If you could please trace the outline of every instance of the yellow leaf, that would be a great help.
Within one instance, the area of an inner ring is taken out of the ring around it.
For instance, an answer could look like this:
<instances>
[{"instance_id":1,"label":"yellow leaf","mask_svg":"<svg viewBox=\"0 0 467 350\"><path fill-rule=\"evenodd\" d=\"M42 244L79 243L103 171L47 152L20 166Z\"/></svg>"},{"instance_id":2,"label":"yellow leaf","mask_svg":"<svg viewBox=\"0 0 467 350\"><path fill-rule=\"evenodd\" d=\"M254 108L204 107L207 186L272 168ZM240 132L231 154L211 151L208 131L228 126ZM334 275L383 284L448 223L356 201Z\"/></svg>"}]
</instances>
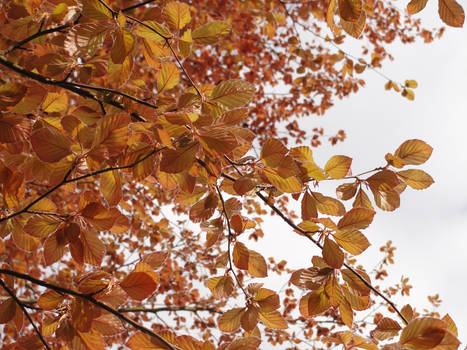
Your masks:
<instances>
[{"instance_id":1,"label":"yellow leaf","mask_svg":"<svg viewBox=\"0 0 467 350\"><path fill-rule=\"evenodd\" d=\"M357 194L353 203L353 208L364 208L373 209L373 207L369 198L362 188L360 188Z\"/></svg>"},{"instance_id":2,"label":"yellow leaf","mask_svg":"<svg viewBox=\"0 0 467 350\"><path fill-rule=\"evenodd\" d=\"M394 155L400 158L407 164L418 165L422 164L428 160L431 155L433 148L423 141L414 139L403 142L396 151Z\"/></svg>"},{"instance_id":3,"label":"yellow leaf","mask_svg":"<svg viewBox=\"0 0 467 350\"><path fill-rule=\"evenodd\" d=\"M263 324L267 327L275 329L284 329L288 328L287 322L286 321L281 315L279 311L275 310L271 312L267 313L261 312L261 309L259 313L259 318Z\"/></svg>"},{"instance_id":4,"label":"yellow leaf","mask_svg":"<svg viewBox=\"0 0 467 350\"><path fill-rule=\"evenodd\" d=\"M120 178L120 175L118 171L108 171L100 175L100 188L103 195L107 202L110 207L116 206L120 201L122 197L122 186Z\"/></svg>"},{"instance_id":5,"label":"yellow leaf","mask_svg":"<svg viewBox=\"0 0 467 350\"><path fill-rule=\"evenodd\" d=\"M457 337L458 335L458 330L456 325L452 318L448 315L450 314L446 314L442 319L446 324L447 326L447 330L448 330Z\"/></svg>"},{"instance_id":6,"label":"yellow leaf","mask_svg":"<svg viewBox=\"0 0 467 350\"><path fill-rule=\"evenodd\" d=\"M155 41L155 42L164 43L166 38L170 38L172 35L169 29L164 25L158 23L154 21L144 21L143 24L139 24L135 29L135 34L143 38Z\"/></svg>"},{"instance_id":7,"label":"yellow leaf","mask_svg":"<svg viewBox=\"0 0 467 350\"><path fill-rule=\"evenodd\" d=\"M331 0L329 3L329 5L327 11L327 15L326 17L327 23L332 32L335 33L334 15L336 10L336 6L337 4L336 0Z\"/></svg>"},{"instance_id":8,"label":"yellow leaf","mask_svg":"<svg viewBox=\"0 0 467 350\"><path fill-rule=\"evenodd\" d=\"M186 3L176 2L169 2L164 8L163 12L163 16L168 24L173 28L179 30L185 27L191 20L190 8Z\"/></svg>"},{"instance_id":9,"label":"yellow leaf","mask_svg":"<svg viewBox=\"0 0 467 350\"><path fill-rule=\"evenodd\" d=\"M434 181L431 176L422 170L416 169L410 169L398 172L397 171L397 175L408 185L414 189L419 190L427 188L434 183Z\"/></svg>"},{"instance_id":10,"label":"yellow leaf","mask_svg":"<svg viewBox=\"0 0 467 350\"><path fill-rule=\"evenodd\" d=\"M271 183L273 185L278 189L283 192L292 193L300 192L302 189L302 184L299 179L293 176L285 178L280 176L272 169L267 168L263 170L264 174Z\"/></svg>"},{"instance_id":11,"label":"yellow leaf","mask_svg":"<svg viewBox=\"0 0 467 350\"><path fill-rule=\"evenodd\" d=\"M277 139L273 138L267 140L263 145L260 157L263 162L270 167L274 168L278 166L285 156L287 154L288 150L282 142Z\"/></svg>"},{"instance_id":12,"label":"yellow leaf","mask_svg":"<svg viewBox=\"0 0 467 350\"><path fill-rule=\"evenodd\" d=\"M50 215L33 215L27 222L23 229L27 233L33 236L41 238L49 235L57 230L57 229L63 221L58 217Z\"/></svg>"},{"instance_id":13,"label":"yellow leaf","mask_svg":"<svg viewBox=\"0 0 467 350\"><path fill-rule=\"evenodd\" d=\"M447 25L455 27L462 27L464 23L465 18L465 14L462 6L458 4L455 0L438 0L438 12L440 17Z\"/></svg>"},{"instance_id":14,"label":"yellow leaf","mask_svg":"<svg viewBox=\"0 0 467 350\"><path fill-rule=\"evenodd\" d=\"M370 244L367 238L359 231L338 231L334 234L334 238L339 245L344 249L350 253L354 255L359 255L368 248Z\"/></svg>"},{"instance_id":15,"label":"yellow leaf","mask_svg":"<svg viewBox=\"0 0 467 350\"><path fill-rule=\"evenodd\" d=\"M229 109L243 106L250 100L255 92L254 86L248 82L243 80L233 79L235 80L230 80L224 81L217 85L212 92L210 99L210 101L221 105Z\"/></svg>"},{"instance_id":16,"label":"yellow leaf","mask_svg":"<svg viewBox=\"0 0 467 350\"><path fill-rule=\"evenodd\" d=\"M236 330L240 327L241 323L241 319L244 312L245 308L236 308L229 310L222 314L218 321L218 325L220 330L224 332L232 332Z\"/></svg>"},{"instance_id":17,"label":"yellow leaf","mask_svg":"<svg viewBox=\"0 0 467 350\"><path fill-rule=\"evenodd\" d=\"M409 88L416 88L418 87L418 83L414 80L406 80L405 82L405 86L407 86Z\"/></svg>"},{"instance_id":18,"label":"yellow leaf","mask_svg":"<svg viewBox=\"0 0 467 350\"><path fill-rule=\"evenodd\" d=\"M342 217L338 223L338 229L342 231L351 230L355 230L364 229L368 227L371 223L375 214L374 210L363 208L354 208L349 211Z\"/></svg>"},{"instance_id":19,"label":"yellow leaf","mask_svg":"<svg viewBox=\"0 0 467 350\"><path fill-rule=\"evenodd\" d=\"M411 0L407 6L407 10L410 15L412 15L417 13L424 9L426 5L428 0Z\"/></svg>"},{"instance_id":20,"label":"yellow leaf","mask_svg":"<svg viewBox=\"0 0 467 350\"><path fill-rule=\"evenodd\" d=\"M338 0L338 2L339 14L342 19L349 22L354 22L358 20L359 20L362 10L362 1L360 0Z\"/></svg>"},{"instance_id":21,"label":"yellow leaf","mask_svg":"<svg viewBox=\"0 0 467 350\"><path fill-rule=\"evenodd\" d=\"M101 21L108 20L112 18L112 13L101 1L97 0L82 0L82 11L83 15L91 19Z\"/></svg>"},{"instance_id":22,"label":"yellow leaf","mask_svg":"<svg viewBox=\"0 0 467 350\"><path fill-rule=\"evenodd\" d=\"M341 317L343 321L350 329L352 328L353 318L353 311L350 305L347 301L348 300L343 299L339 305L339 310Z\"/></svg>"},{"instance_id":23,"label":"yellow leaf","mask_svg":"<svg viewBox=\"0 0 467 350\"><path fill-rule=\"evenodd\" d=\"M134 47L135 39L132 33L125 29L122 29L117 33L116 38L112 47L111 54L111 58L114 63L122 64L128 55Z\"/></svg>"},{"instance_id":24,"label":"yellow leaf","mask_svg":"<svg viewBox=\"0 0 467 350\"><path fill-rule=\"evenodd\" d=\"M192 38L195 43L200 44L215 44L219 40L221 35L229 34L231 28L229 24L225 22L221 21L212 21L214 22L207 23L195 29L192 33Z\"/></svg>"},{"instance_id":25,"label":"yellow leaf","mask_svg":"<svg viewBox=\"0 0 467 350\"><path fill-rule=\"evenodd\" d=\"M383 340L392 338L397 335L402 328L401 327L398 322L390 318L386 317L380 319L377 324L377 327L371 332L372 336L379 340Z\"/></svg>"},{"instance_id":26,"label":"yellow leaf","mask_svg":"<svg viewBox=\"0 0 467 350\"><path fill-rule=\"evenodd\" d=\"M179 79L180 73L178 67L173 63L163 63L160 71L157 73L156 78L157 89L159 93L172 88L179 83Z\"/></svg>"},{"instance_id":27,"label":"yellow leaf","mask_svg":"<svg viewBox=\"0 0 467 350\"><path fill-rule=\"evenodd\" d=\"M324 168L325 171L334 179L340 179L345 177L349 173L351 164L352 162L352 158L346 156L338 155L339 156L334 156L329 159Z\"/></svg>"}]
</instances>

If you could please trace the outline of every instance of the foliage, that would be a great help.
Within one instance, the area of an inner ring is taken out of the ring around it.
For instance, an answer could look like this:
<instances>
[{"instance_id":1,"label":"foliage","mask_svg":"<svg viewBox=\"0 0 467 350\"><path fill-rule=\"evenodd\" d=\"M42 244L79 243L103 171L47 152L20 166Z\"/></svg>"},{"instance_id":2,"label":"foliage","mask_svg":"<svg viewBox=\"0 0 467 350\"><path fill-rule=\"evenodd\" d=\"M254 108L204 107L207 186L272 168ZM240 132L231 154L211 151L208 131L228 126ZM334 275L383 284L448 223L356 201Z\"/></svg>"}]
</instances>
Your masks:
<instances>
[{"instance_id":1,"label":"foliage","mask_svg":"<svg viewBox=\"0 0 467 350\"><path fill-rule=\"evenodd\" d=\"M390 55L385 48L396 39L408 44L419 38L428 43L441 35L443 30L428 30L388 2L353 0L307 1L146 1L139 3L122 0L8 0L0 9L0 64L2 72L0 91L0 199L3 207L0 213L0 316L2 349L89 349L120 348L143 349L233 349L325 347L341 344L343 348L388 349L456 349L459 344L455 322L447 315L418 311L410 305L399 308L390 299L390 295L410 293L408 280L384 290L374 283L387 275L386 266L394 262L391 242L380 249L386 256L371 277L355 259L371 245L364 233L377 211L397 210L405 188L424 189L434 183L430 175L416 167L427 162L433 149L422 140L409 140L385 156L386 165L352 176L352 159L343 155L332 156L322 167L314 161L312 147L321 144L325 132L318 127L310 133L300 128L299 117L325 113L335 99L347 96L365 84L359 75L367 69L377 70ZM263 238L262 223L269 212L279 216L290 228L319 249L311 266L294 271L250 248L250 241ZM439 15L448 26L463 26L464 12L455 0L439 0ZM385 87L414 100L415 80L398 83L388 78ZM263 287L264 278L289 273L291 282L281 292ZM339 49L349 36L363 40L362 57L357 58ZM321 193L320 181L338 181L336 194ZM406 6L410 15L424 9L427 0L413 0ZM357 320L362 310L371 310L373 321ZM342 130L328 140L333 144L343 140L346 134ZM301 222L296 224L292 202L301 209ZM381 304L386 311L372 311Z\"/></svg>"}]
</instances>

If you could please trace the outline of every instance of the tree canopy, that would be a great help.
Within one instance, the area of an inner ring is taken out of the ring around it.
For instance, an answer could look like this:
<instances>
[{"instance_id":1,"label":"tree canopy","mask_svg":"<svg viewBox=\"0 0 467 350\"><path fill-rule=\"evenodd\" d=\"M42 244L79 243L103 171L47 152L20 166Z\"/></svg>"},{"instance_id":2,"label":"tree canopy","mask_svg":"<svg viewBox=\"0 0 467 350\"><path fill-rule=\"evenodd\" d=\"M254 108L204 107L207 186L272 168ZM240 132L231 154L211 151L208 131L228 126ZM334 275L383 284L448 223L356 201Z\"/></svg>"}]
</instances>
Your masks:
<instances>
[{"instance_id":1,"label":"tree canopy","mask_svg":"<svg viewBox=\"0 0 467 350\"><path fill-rule=\"evenodd\" d=\"M398 209L403 191L427 189L435 180L420 167L431 157L432 147L423 140L409 139L381 156L381 164L371 164L364 173L352 174L352 157L335 154L323 165L313 159L314 147L324 143L333 145L346 139L344 129L330 136L320 127L305 131L300 119L323 114L338 100L357 92L366 83L360 74L369 69L382 76L384 87L414 101L417 81L387 77L381 69L390 56L390 43L430 42L442 36L444 28L428 29L413 15L423 10L428 0L411 0L403 10L394 1L354 0L134 1L122 0L4 0L0 9L0 340L3 349L159 349L198 350L338 348L455 350L460 345L452 317L417 309L415 305L396 305L390 298L397 294L407 295L411 287L407 280L383 289L387 266L393 263L394 249L390 241L380 249L384 258L371 273L358 263L358 256L371 245L364 232L377 214ZM252 249L251 242L264 240L264 221L276 214L291 230L282 236L299 234L310 247L310 265L292 271L285 262ZM446 25L462 28L465 12L455 0L438 0L439 16ZM279 290L270 289L268 283L276 275L288 275L289 283ZM361 52L349 52L344 49L349 41L358 40ZM328 193L319 187L323 181L336 183L335 192Z\"/></svg>"}]
</instances>

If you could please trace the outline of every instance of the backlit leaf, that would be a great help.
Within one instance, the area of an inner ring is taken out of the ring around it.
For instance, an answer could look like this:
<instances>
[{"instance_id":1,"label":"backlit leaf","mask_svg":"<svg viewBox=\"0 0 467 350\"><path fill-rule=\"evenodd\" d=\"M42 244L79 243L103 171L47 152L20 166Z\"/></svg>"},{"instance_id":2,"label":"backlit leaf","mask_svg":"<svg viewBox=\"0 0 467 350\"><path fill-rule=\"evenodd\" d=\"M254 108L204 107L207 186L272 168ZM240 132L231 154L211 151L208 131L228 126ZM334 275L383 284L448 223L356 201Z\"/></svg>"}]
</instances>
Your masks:
<instances>
[{"instance_id":1,"label":"backlit leaf","mask_svg":"<svg viewBox=\"0 0 467 350\"><path fill-rule=\"evenodd\" d=\"M279 175L273 170L268 168L264 170L264 174L271 183L273 185L277 188L283 192L292 193L300 192L302 188L302 184L297 178L293 176L284 178Z\"/></svg>"},{"instance_id":2,"label":"backlit leaf","mask_svg":"<svg viewBox=\"0 0 467 350\"><path fill-rule=\"evenodd\" d=\"M337 187L336 190L336 194L338 199L343 200L348 200L355 196L358 187L358 183L354 181L354 183L343 184Z\"/></svg>"},{"instance_id":3,"label":"backlit leaf","mask_svg":"<svg viewBox=\"0 0 467 350\"><path fill-rule=\"evenodd\" d=\"M434 183L434 181L431 176L422 170L416 169L411 169L398 172L397 171L397 175L408 185L414 189L419 190L427 188Z\"/></svg>"},{"instance_id":4,"label":"backlit leaf","mask_svg":"<svg viewBox=\"0 0 467 350\"><path fill-rule=\"evenodd\" d=\"M316 206L319 212L323 214L335 216L342 216L345 212L345 208L343 204L338 200L331 197L324 196L317 192L311 192L312 196L315 201Z\"/></svg>"},{"instance_id":5,"label":"backlit leaf","mask_svg":"<svg viewBox=\"0 0 467 350\"><path fill-rule=\"evenodd\" d=\"M13 298L8 298L0 302L0 324L4 324L7 323L11 320L12 320L15 315L16 311L16 305L17 305Z\"/></svg>"},{"instance_id":6,"label":"backlit leaf","mask_svg":"<svg viewBox=\"0 0 467 350\"><path fill-rule=\"evenodd\" d=\"M252 276L259 277L267 277L267 265L265 260L263 256L260 254L252 250L249 250L248 267L248 271Z\"/></svg>"},{"instance_id":7,"label":"backlit leaf","mask_svg":"<svg viewBox=\"0 0 467 350\"><path fill-rule=\"evenodd\" d=\"M328 238L326 238L324 242L322 253L325 261L328 265L334 268L339 269L342 265L344 261L344 254L337 244L333 241Z\"/></svg>"},{"instance_id":8,"label":"backlit leaf","mask_svg":"<svg viewBox=\"0 0 467 350\"><path fill-rule=\"evenodd\" d=\"M359 38L365 27L366 21L366 14L364 10L362 10L360 14L360 16L357 21L345 21L345 20L341 18L340 24L345 31L346 32L350 35L355 38ZM342 1L346 1L348 0L344 0Z\"/></svg>"},{"instance_id":9,"label":"backlit leaf","mask_svg":"<svg viewBox=\"0 0 467 350\"><path fill-rule=\"evenodd\" d=\"M337 155L339 156L334 156L329 159L324 168L325 171L334 179L340 179L346 176L349 172L352 161L352 158L345 156Z\"/></svg>"},{"instance_id":10,"label":"backlit leaf","mask_svg":"<svg viewBox=\"0 0 467 350\"><path fill-rule=\"evenodd\" d=\"M150 296L157 288L157 282L148 274L144 272L132 272L123 279L120 283L120 285L130 297L136 300L143 300Z\"/></svg>"},{"instance_id":11,"label":"backlit leaf","mask_svg":"<svg viewBox=\"0 0 467 350\"><path fill-rule=\"evenodd\" d=\"M27 233L33 236L41 238L41 237L45 237L54 232L55 232L60 225L63 221L58 217L50 215L33 215L27 222L23 229Z\"/></svg>"},{"instance_id":12,"label":"backlit leaf","mask_svg":"<svg viewBox=\"0 0 467 350\"><path fill-rule=\"evenodd\" d=\"M248 270L249 264L249 258L250 252L248 248L242 243L240 242L236 242L233 251L233 261L236 267L240 269L247 270Z\"/></svg>"},{"instance_id":13,"label":"backlit leaf","mask_svg":"<svg viewBox=\"0 0 467 350\"><path fill-rule=\"evenodd\" d=\"M286 321L281 315L279 311L275 310L267 313L261 312L261 309L259 313L259 318L263 324L267 327L275 329L284 329L288 328L287 322Z\"/></svg>"},{"instance_id":14,"label":"backlit leaf","mask_svg":"<svg viewBox=\"0 0 467 350\"><path fill-rule=\"evenodd\" d=\"M71 141L56 129L51 127L43 127L33 132L31 136L31 140L32 146L35 152L41 160L45 162L52 163L57 162L71 153Z\"/></svg>"},{"instance_id":15,"label":"backlit leaf","mask_svg":"<svg viewBox=\"0 0 467 350\"><path fill-rule=\"evenodd\" d=\"M65 296L60 294L55 291L51 290L47 290L39 297L38 302L37 302L40 307L46 310L52 310L56 308L62 303L65 298Z\"/></svg>"},{"instance_id":16,"label":"backlit leaf","mask_svg":"<svg viewBox=\"0 0 467 350\"><path fill-rule=\"evenodd\" d=\"M82 0L82 6L83 15L92 19L100 21L112 19L112 14L108 8L104 6L104 5L101 1L97 0Z\"/></svg>"},{"instance_id":17,"label":"backlit leaf","mask_svg":"<svg viewBox=\"0 0 467 350\"><path fill-rule=\"evenodd\" d=\"M234 308L223 313L221 317L220 317L218 321L219 329L224 332L232 332L236 330L240 327L241 323L241 319L245 309L243 308Z\"/></svg>"},{"instance_id":18,"label":"backlit leaf","mask_svg":"<svg viewBox=\"0 0 467 350\"><path fill-rule=\"evenodd\" d=\"M400 158L407 164L418 165L422 164L428 160L431 155L433 148L421 140L414 139L406 141L400 145L398 149L395 151L394 155Z\"/></svg>"},{"instance_id":19,"label":"backlit leaf","mask_svg":"<svg viewBox=\"0 0 467 350\"><path fill-rule=\"evenodd\" d=\"M187 4L176 1L168 3L165 7L164 6L163 15L168 24L173 28L178 30L184 28L191 20L191 16L189 7Z\"/></svg>"},{"instance_id":20,"label":"backlit leaf","mask_svg":"<svg viewBox=\"0 0 467 350\"><path fill-rule=\"evenodd\" d=\"M219 40L221 36L229 33L231 28L229 24L225 22L221 21L214 21L205 24L200 27L196 28L192 33L192 38L195 43L200 44L215 44Z\"/></svg>"},{"instance_id":21,"label":"backlit leaf","mask_svg":"<svg viewBox=\"0 0 467 350\"><path fill-rule=\"evenodd\" d=\"M160 164L160 170L167 173L179 173L190 168L194 162L197 149L196 144L194 144L186 148L174 150L169 149L165 149L162 153L162 158Z\"/></svg>"},{"instance_id":22,"label":"backlit leaf","mask_svg":"<svg viewBox=\"0 0 467 350\"><path fill-rule=\"evenodd\" d=\"M350 253L354 255L359 255L368 248L370 244L368 240L361 232L357 231L338 231L334 234L334 238L339 245L341 247Z\"/></svg>"},{"instance_id":23,"label":"backlit leaf","mask_svg":"<svg viewBox=\"0 0 467 350\"><path fill-rule=\"evenodd\" d=\"M369 198L362 188L360 188L357 194L353 203L353 208L365 208L372 209L373 211L373 207Z\"/></svg>"},{"instance_id":24,"label":"backlit leaf","mask_svg":"<svg viewBox=\"0 0 467 350\"><path fill-rule=\"evenodd\" d=\"M100 175L100 187L101 191L109 206L116 206L120 201L122 197L122 186L120 178L120 174L116 171L108 171Z\"/></svg>"},{"instance_id":25,"label":"backlit leaf","mask_svg":"<svg viewBox=\"0 0 467 350\"><path fill-rule=\"evenodd\" d=\"M222 82L216 86L212 92L210 99L211 102L214 102L231 109L232 108L241 107L247 103L252 97L255 91L254 86L248 82L243 80L228 80Z\"/></svg>"},{"instance_id":26,"label":"backlit leaf","mask_svg":"<svg viewBox=\"0 0 467 350\"><path fill-rule=\"evenodd\" d=\"M227 297L232 293L234 285L234 283L231 277L229 276L216 276L218 277L213 277L209 279L207 284L209 289L210 289L214 296L214 297L219 299L222 298Z\"/></svg>"},{"instance_id":27,"label":"backlit leaf","mask_svg":"<svg viewBox=\"0 0 467 350\"><path fill-rule=\"evenodd\" d=\"M363 208L354 208L349 211L339 220L338 225L339 230L345 231L346 230L358 230L367 228L371 223L375 214L374 210Z\"/></svg>"},{"instance_id":28,"label":"backlit leaf","mask_svg":"<svg viewBox=\"0 0 467 350\"><path fill-rule=\"evenodd\" d=\"M157 89L159 93L172 88L177 85L179 81L180 73L179 68L173 63L163 63L160 70L156 75Z\"/></svg>"},{"instance_id":29,"label":"backlit leaf","mask_svg":"<svg viewBox=\"0 0 467 350\"><path fill-rule=\"evenodd\" d=\"M411 349L441 349L452 350L457 349L460 343L454 335L447 330L447 324L441 320L430 317L423 317L414 319L403 329L399 339L399 343Z\"/></svg>"},{"instance_id":30,"label":"backlit leaf","mask_svg":"<svg viewBox=\"0 0 467 350\"><path fill-rule=\"evenodd\" d=\"M199 222L204 221L210 218L213 214L218 205L218 198L214 193L210 192L208 195L199 201L191 207L189 215L190 219L194 222Z\"/></svg>"}]
</instances>

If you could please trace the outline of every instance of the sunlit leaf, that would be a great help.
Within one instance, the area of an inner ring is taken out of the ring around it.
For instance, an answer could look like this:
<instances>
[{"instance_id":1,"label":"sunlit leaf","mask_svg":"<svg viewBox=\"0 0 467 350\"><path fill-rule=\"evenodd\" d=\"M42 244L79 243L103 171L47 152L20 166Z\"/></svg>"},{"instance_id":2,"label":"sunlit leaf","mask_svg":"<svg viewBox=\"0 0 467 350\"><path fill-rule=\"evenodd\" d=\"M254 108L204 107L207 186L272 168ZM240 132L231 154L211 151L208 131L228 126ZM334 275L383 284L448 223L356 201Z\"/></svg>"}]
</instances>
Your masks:
<instances>
[{"instance_id":1,"label":"sunlit leaf","mask_svg":"<svg viewBox=\"0 0 467 350\"><path fill-rule=\"evenodd\" d=\"M230 33L231 26L227 23L222 21L214 21L205 24L200 27L196 28L192 33L192 38L195 43L200 44L215 44L219 40L221 36Z\"/></svg>"}]
</instances>

